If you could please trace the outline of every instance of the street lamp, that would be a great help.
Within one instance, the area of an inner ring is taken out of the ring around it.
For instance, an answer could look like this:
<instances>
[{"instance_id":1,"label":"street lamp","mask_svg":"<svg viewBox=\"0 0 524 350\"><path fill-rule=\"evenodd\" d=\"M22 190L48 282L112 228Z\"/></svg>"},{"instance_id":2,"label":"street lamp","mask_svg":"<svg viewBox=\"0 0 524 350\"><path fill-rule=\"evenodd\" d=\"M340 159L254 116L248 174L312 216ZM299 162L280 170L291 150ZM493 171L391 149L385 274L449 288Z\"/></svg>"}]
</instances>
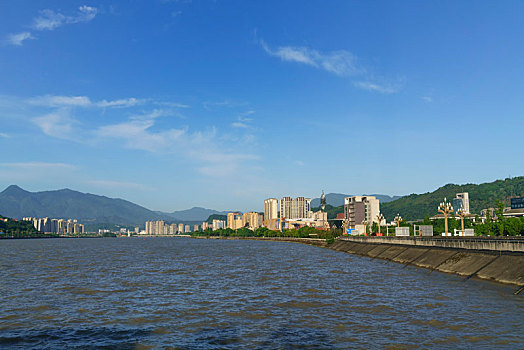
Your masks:
<instances>
[{"instance_id":1,"label":"street lamp","mask_svg":"<svg viewBox=\"0 0 524 350\"><path fill-rule=\"evenodd\" d=\"M462 234L463 236L465 235L464 230L464 218L468 216L468 214L464 208L459 208L461 209L458 209L456 214L460 217L461 221Z\"/></svg>"},{"instance_id":2,"label":"street lamp","mask_svg":"<svg viewBox=\"0 0 524 350\"><path fill-rule=\"evenodd\" d=\"M398 214L397 215L394 219L395 223L396 221L397 227L399 227L401 221L403 221L402 217Z\"/></svg>"},{"instance_id":3,"label":"street lamp","mask_svg":"<svg viewBox=\"0 0 524 350\"><path fill-rule=\"evenodd\" d=\"M443 213L445 221L445 236L448 236L448 215L453 212L453 208L451 204L452 203L447 202L446 198L444 198L444 202L440 203L438 207L438 211L442 213Z\"/></svg>"},{"instance_id":4,"label":"street lamp","mask_svg":"<svg viewBox=\"0 0 524 350\"><path fill-rule=\"evenodd\" d=\"M381 222L384 218L384 216L380 213L378 214L377 214L376 218L378 222L378 233L380 236L380 232Z\"/></svg>"},{"instance_id":5,"label":"street lamp","mask_svg":"<svg viewBox=\"0 0 524 350\"><path fill-rule=\"evenodd\" d=\"M343 233L344 235L347 234L347 229L349 224L349 220L348 219L344 219L342 222L343 229Z\"/></svg>"}]
</instances>

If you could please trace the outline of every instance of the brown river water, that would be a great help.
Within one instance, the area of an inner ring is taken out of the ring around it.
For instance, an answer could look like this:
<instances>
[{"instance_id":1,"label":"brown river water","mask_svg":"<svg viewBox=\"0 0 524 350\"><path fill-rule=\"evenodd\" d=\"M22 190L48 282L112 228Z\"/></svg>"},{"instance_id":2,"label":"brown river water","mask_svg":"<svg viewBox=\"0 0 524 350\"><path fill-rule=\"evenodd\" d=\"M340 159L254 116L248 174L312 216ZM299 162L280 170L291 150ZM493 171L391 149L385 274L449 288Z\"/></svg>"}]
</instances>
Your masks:
<instances>
[{"instance_id":1,"label":"brown river water","mask_svg":"<svg viewBox=\"0 0 524 350\"><path fill-rule=\"evenodd\" d=\"M242 240L212 240L181 238L102 238L98 239L41 239L0 241L0 349L90 349L95 348L118 349L346 349L409 349L428 348L451 349L524 349L524 295L514 296L515 287L445 274L296 243Z\"/></svg>"}]
</instances>

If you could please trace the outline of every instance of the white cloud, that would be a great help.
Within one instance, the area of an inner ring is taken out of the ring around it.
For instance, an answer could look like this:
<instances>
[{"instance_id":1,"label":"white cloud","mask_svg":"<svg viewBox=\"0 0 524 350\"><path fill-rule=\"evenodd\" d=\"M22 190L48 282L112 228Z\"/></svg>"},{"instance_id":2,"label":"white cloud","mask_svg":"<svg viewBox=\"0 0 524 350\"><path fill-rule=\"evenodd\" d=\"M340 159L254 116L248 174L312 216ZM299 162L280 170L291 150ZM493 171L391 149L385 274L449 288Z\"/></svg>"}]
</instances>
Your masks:
<instances>
[{"instance_id":1,"label":"white cloud","mask_svg":"<svg viewBox=\"0 0 524 350\"><path fill-rule=\"evenodd\" d=\"M401 81L397 83L393 84L389 83L381 84L375 82L367 81L357 81L353 83L357 87L365 90L379 92L385 94L390 94L399 92L403 86L403 82Z\"/></svg>"},{"instance_id":2,"label":"white cloud","mask_svg":"<svg viewBox=\"0 0 524 350\"><path fill-rule=\"evenodd\" d=\"M348 51L344 50L340 50L327 53L321 53L318 51L304 47L282 46L272 50L262 39L260 42L263 48L269 55L280 58L281 60L286 61L296 62L312 66L335 74L339 76L353 76L362 74L365 72L364 68L359 66L355 55Z\"/></svg>"},{"instance_id":3,"label":"white cloud","mask_svg":"<svg viewBox=\"0 0 524 350\"><path fill-rule=\"evenodd\" d=\"M356 56L347 50L340 50L324 53L306 47L282 46L272 49L263 40L259 40L260 44L266 53L274 57L277 57L284 61L294 62L308 65L334 74L340 77L351 78L355 87L369 91L378 92L386 94L396 93L402 89L404 85L404 79L399 79L396 83L392 83L378 79L361 64Z\"/></svg>"},{"instance_id":4,"label":"white cloud","mask_svg":"<svg viewBox=\"0 0 524 350\"><path fill-rule=\"evenodd\" d=\"M14 168L37 169L43 169L47 168L60 169L58 168L65 169L75 169L76 167L70 164L60 163L35 162L23 162L21 163L0 163L0 166Z\"/></svg>"},{"instance_id":5,"label":"white cloud","mask_svg":"<svg viewBox=\"0 0 524 350\"><path fill-rule=\"evenodd\" d=\"M77 23L88 22L95 18L97 14L98 10L96 8L84 5L79 7L77 14L73 16L67 16L57 12L47 9L40 11L40 16L36 17L33 21L33 29L41 31L46 30L53 30L63 25L68 24L73 24Z\"/></svg>"},{"instance_id":6,"label":"white cloud","mask_svg":"<svg viewBox=\"0 0 524 350\"><path fill-rule=\"evenodd\" d=\"M134 97L114 100L103 100L94 102L90 100L90 98L86 96L71 96L49 95L42 95L44 96L39 96L29 99L28 102L33 105L49 107L91 107L110 108L108 107L117 108L128 108L144 104L149 101L145 99L138 99ZM185 105L177 105L181 107Z\"/></svg>"},{"instance_id":7,"label":"white cloud","mask_svg":"<svg viewBox=\"0 0 524 350\"><path fill-rule=\"evenodd\" d=\"M423 96L422 98L425 102L429 103L433 102L433 98L429 96Z\"/></svg>"},{"instance_id":8,"label":"white cloud","mask_svg":"<svg viewBox=\"0 0 524 350\"><path fill-rule=\"evenodd\" d=\"M106 137L126 140L126 146L129 148L144 150L152 152L162 152L169 151L169 149L186 131L183 129L171 129L159 132L154 132L150 130L154 125L154 119L161 114L151 114L150 120L145 118L140 120L137 116L128 121L121 123L103 126L97 129L96 134L100 137Z\"/></svg>"},{"instance_id":9,"label":"white cloud","mask_svg":"<svg viewBox=\"0 0 524 350\"><path fill-rule=\"evenodd\" d=\"M70 140L75 140L74 136L73 127L74 121L69 116L67 110L56 110L58 111L39 117L31 119L45 134L58 138Z\"/></svg>"},{"instance_id":10,"label":"white cloud","mask_svg":"<svg viewBox=\"0 0 524 350\"><path fill-rule=\"evenodd\" d=\"M28 102L31 104L40 106L53 107L76 106L86 107L91 105L91 102L89 98L85 96L61 96L45 95L29 99Z\"/></svg>"},{"instance_id":11,"label":"white cloud","mask_svg":"<svg viewBox=\"0 0 524 350\"><path fill-rule=\"evenodd\" d=\"M38 31L53 30L66 24L84 23L93 20L96 16L98 12L97 8L83 5L79 7L76 15L69 16L47 9L40 11L40 15L34 18L31 28ZM35 39L31 32L27 31L24 32L9 34L6 39L7 44L18 46L22 46L24 41L30 39Z\"/></svg>"},{"instance_id":12,"label":"white cloud","mask_svg":"<svg viewBox=\"0 0 524 350\"><path fill-rule=\"evenodd\" d=\"M232 127L237 128L247 128L250 127L246 124L241 122L233 122L231 125Z\"/></svg>"},{"instance_id":13,"label":"white cloud","mask_svg":"<svg viewBox=\"0 0 524 350\"><path fill-rule=\"evenodd\" d=\"M11 137L7 134L2 132L0 132L0 137L5 138L9 138Z\"/></svg>"},{"instance_id":14,"label":"white cloud","mask_svg":"<svg viewBox=\"0 0 524 350\"><path fill-rule=\"evenodd\" d=\"M23 45L23 41L30 39L34 39L34 38L30 32L20 32L22 33L17 33L8 35L6 40L8 44L14 45L17 46L21 46Z\"/></svg>"},{"instance_id":15,"label":"white cloud","mask_svg":"<svg viewBox=\"0 0 524 350\"><path fill-rule=\"evenodd\" d=\"M126 99L120 99L111 101L103 100L99 102L96 103L97 106L102 107L130 107L145 103L145 100L138 99L134 98L128 98Z\"/></svg>"}]
</instances>

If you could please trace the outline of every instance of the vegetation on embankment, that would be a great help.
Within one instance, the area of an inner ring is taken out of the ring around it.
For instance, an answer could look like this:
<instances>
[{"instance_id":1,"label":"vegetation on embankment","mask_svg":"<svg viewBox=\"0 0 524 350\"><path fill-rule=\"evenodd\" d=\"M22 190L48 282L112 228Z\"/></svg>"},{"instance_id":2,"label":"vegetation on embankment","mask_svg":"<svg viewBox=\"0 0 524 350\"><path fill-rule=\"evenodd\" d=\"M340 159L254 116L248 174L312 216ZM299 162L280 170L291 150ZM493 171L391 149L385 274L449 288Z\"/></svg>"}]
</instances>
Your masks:
<instances>
[{"instance_id":1,"label":"vegetation on embankment","mask_svg":"<svg viewBox=\"0 0 524 350\"><path fill-rule=\"evenodd\" d=\"M49 236L39 232L33 227L32 222L15 220L10 218L6 218L0 215L0 238L29 238L46 237Z\"/></svg>"},{"instance_id":2,"label":"vegetation on embankment","mask_svg":"<svg viewBox=\"0 0 524 350\"><path fill-rule=\"evenodd\" d=\"M343 234L341 229L320 230L310 227L303 227L299 229L294 229L279 231L270 230L267 228L262 227L253 231L247 228L243 228L236 230L228 229L230 228L216 230L214 231L210 229L204 231L192 232L191 235L196 237L200 236L217 237L272 237L307 238L316 238L325 239L329 242L333 242L335 238Z\"/></svg>"}]
</instances>

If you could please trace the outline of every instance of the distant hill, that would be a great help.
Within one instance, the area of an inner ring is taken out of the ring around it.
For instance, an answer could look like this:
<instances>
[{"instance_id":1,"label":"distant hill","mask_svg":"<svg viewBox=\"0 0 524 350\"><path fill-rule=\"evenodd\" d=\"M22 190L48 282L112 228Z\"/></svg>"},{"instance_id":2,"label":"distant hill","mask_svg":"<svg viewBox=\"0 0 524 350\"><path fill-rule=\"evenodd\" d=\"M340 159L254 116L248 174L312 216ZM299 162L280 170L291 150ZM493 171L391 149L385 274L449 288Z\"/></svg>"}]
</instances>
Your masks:
<instances>
[{"instance_id":1,"label":"distant hill","mask_svg":"<svg viewBox=\"0 0 524 350\"><path fill-rule=\"evenodd\" d=\"M344 198L347 197L354 196L349 194L334 193L326 194L326 204L335 207L339 206L344 205ZM393 196L378 194L370 194L380 200L380 203L384 203L392 201L402 197L400 196ZM320 206L320 198L314 198L311 202L311 208L315 208Z\"/></svg>"},{"instance_id":2,"label":"distant hill","mask_svg":"<svg viewBox=\"0 0 524 350\"><path fill-rule=\"evenodd\" d=\"M486 183L478 184L467 184L463 185L449 184L439 188L435 191L422 194L412 194L388 203L381 204L381 211L388 220L392 220L398 212L405 220L411 220L422 219L426 214L431 216L438 214L437 209L438 204L446 197L450 201L455 197L456 193L465 192L469 192L470 206L470 211L474 214L479 214L482 209L496 206L497 201L503 202L506 206L510 206L510 197L524 195L524 176L518 177Z\"/></svg>"},{"instance_id":3,"label":"distant hill","mask_svg":"<svg viewBox=\"0 0 524 350\"><path fill-rule=\"evenodd\" d=\"M157 213L133 203L125 200L74 191L69 189L51 191L33 192L26 191L15 185L11 185L0 193L0 214L18 219L29 216L34 217L75 218L84 223L110 223L124 225L143 225L146 220L170 219L168 216Z\"/></svg>"},{"instance_id":4,"label":"distant hill","mask_svg":"<svg viewBox=\"0 0 524 350\"><path fill-rule=\"evenodd\" d=\"M227 215L213 214L214 215L210 215L206 221L206 222L211 223L214 221L212 220L221 220L226 221L227 219Z\"/></svg>"},{"instance_id":5,"label":"distant hill","mask_svg":"<svg viewBox=\"0 0 524 350\"><path fill-rule=\"evenodd\" d=\"M222 212L210 209L203 208L199 207L195 207L186 210L176 211L170 213L166 213L158 212L162 215L167 215L175 220L182 221L197 221L202 222L207 220L210 216L215 214L218 215L227 215L227 212Z\"/></svg>"},{"instance_id":6,"label":"distant hill","mask_svg":"<svg viewBox=\"0 0 524 350\"><path fill-rule=\"evenodd\" d=\"M376 195L380 200L380 210L389 222L399 213L405 220L413 221L412 220L422 219L427 215L432 216L438 213L437 208L438 204L446 198L450 201L455 197L456 193L468 192L470 201L470 211L474 214L479 214L482 209L496 207L497 200L503 202L506 206L510 206L510 198L514 196L524 196L524 176L508 179L495 181L490 183L458 185L454 184L449 184L439 188L435 191L422 194L413 194L401 197L391 201L387 201L388 198L382 198ZM344 212L343 202L338 206L332 206L328 204L326 208L329 218L333 218L338 213ZM312 205L312 208L318 208L319 204L319 198L316 206ZM336 194L340 196L346 195Z\"/></svg>"}]
</instances>

